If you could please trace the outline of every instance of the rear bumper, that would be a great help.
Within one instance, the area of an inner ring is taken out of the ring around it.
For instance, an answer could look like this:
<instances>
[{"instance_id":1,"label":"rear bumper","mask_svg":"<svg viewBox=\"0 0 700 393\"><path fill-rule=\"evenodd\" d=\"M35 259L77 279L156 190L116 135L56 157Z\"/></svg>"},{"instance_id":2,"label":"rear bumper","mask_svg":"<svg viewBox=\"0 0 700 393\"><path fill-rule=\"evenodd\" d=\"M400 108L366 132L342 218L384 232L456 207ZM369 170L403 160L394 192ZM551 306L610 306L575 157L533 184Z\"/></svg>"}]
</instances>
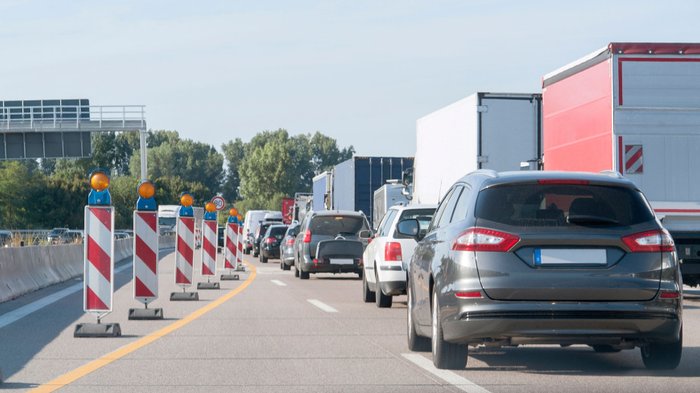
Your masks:
<instances>
[{"instance_id":1,"label":"rear bumper","mask_svg":"<svg viewBox=\"0 0 700 393\"><path fill-rule=\"evenodd\" d=\"M362 267L356 262L352 264L341 264L319 263L317 264L305 262L301 262L299 266L303 272L316 273L358 273L362 271Z\"/></svg>"},{"instance_id":2,"label":"rear bumper","mask_svg":"<svg viewBox=\"0 0 700 393\"><path fill-rule=\"evenodd\" d=\"M262 255L263 255L268 258L278 259L280 256L280 250L278 249L268 249L264 247L262 249Z\"/></svg>"},{"instance_id":3,"label":"rear bumper","mask_svg":"<svg viewBox=\"0 0 700 393\"><path fill-rule=\"evenodd\" d=\"M406 293L406 280L402 281L398 281L380 282L379 286L382 292L386 295L394 296L401 295Z\"/></svg>"},{"instance_id":4,"label":"rear bumper","mask_svg":"<svg viewBox=\"0 0 700 393\"><path fill-rule=\"evenodd\" d=\"M682 312L672 303L651 302L647 305L636 303L632 304L590 303L542 305L528 308L528 304L502 307L492 306L481 309L469 306L458 309L441 307L443 314L443 333L446 341L470 344L487 344L492 343L504 345L529 344L588 344L639 345L646 342L671 341L678 339L682 324Z\"/></svg>"}]
</instances>

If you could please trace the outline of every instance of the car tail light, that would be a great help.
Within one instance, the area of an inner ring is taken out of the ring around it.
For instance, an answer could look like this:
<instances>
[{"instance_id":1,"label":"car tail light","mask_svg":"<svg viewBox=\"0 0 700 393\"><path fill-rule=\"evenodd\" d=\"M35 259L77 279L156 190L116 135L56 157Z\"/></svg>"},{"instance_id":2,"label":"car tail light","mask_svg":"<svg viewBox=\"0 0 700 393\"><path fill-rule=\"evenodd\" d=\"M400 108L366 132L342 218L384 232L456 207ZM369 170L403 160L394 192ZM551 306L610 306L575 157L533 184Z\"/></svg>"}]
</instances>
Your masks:
<instances>
[{"instance_id":1,"label":"car tail light","mask_svg":"<svg viewBox=\"0 0 700 393\"><path fill-rule=\"evenodd\" d=\"M482 298L482 296L481 291L460 291L455 293L455 297L465 299L468 298Z\"/></svg>"},{"instance_id":2,"label":"car tail light","mask_svg":"<svg viewBox=\"0 0 700 393\"><path fill-rule=\"evenodd\" d=\"M675 252L675 245L673 240L668 232L664 230L653 230L634 234L623 237L622 240L632 252Z\"/></svg>"},{"instance_id":3,"label":"car tail light","mask_svg":"<svg viewBox=\"0 0 700 393\"><path fill-rule=\"evenodd\" d=\"M287 239L286 243L289 247L290 246L294 245L295 241L296 240L292 237L291 237Z\"/></svg>"},{"instance_id":4,"label":"car tail light","mask_svg":"<svg viewBox=\"0 0 700 393\"><path fill-rule=\"evenodd\" d=\"M307 230L305 233L303 241L305 243L310 243L311 241L312 235L310 230Z\"/></svg>"},{"instance_id":5,"label":"car tail light","mask_svg":"<svg viewBox=\"0 0 700 393\"><path fill-rule=\"evenodd\" d=\"M453 243L452 250L459 251L475 251L498 252L508 252L520 239L518 236L511 234L490 229L477 227L469 229L461 234Z\"/></svg>"},{"instance_id":6,"label":"car tail light","mask_svg":"<svg viewBox=\"0 0 700 393\"><path fill-rule=\"evenodd\" d=\"M680 293L677 291L661 291L659 297L662 299L676 299L680 298Z\"/></svg>"},{"instance_id":7,"label":"car tail light","mask_svg":"<svg viewBox=\"0 0 700 393\"><path fill-rule=\"evenodd\" d=\"M271 244L275 243L276 239L273 237L269 237L265 239L265 243L267 244Z\"/></svg>"},{"instance_id":8,"label":"car tail light","mask_svg":"<svg viewBox=\"0 0 700 393\"><path fill-rule=\"evenodd\" d=\"M385 261L402 261L402 253L401 244L398 242L387 242L385 245Z\"/></svg>"}]
</instances>

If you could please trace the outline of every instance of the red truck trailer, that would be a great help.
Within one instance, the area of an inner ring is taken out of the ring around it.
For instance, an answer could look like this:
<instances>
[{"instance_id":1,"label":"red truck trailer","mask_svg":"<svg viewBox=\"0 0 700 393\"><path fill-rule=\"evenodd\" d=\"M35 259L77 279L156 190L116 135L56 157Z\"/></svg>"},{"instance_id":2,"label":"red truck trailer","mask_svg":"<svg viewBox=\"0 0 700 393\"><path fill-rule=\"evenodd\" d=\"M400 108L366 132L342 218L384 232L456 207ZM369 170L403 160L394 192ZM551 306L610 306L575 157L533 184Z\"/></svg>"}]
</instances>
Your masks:
<instances>
[{"instance_id":1,"label":"red truck trailer","mask_svg":"<svg viewBox=\"0 0 700 393\"><path fill-rule=\"evenodd\" d=\"M684 282L689 285L700 285L700 165L700 43L611 43L605 47L559 69L543 77L543 158L545 170L590 171L615 171L632 180L646 195L659 218L673 236L681 263Z\"/></svg>"}]
</instances>

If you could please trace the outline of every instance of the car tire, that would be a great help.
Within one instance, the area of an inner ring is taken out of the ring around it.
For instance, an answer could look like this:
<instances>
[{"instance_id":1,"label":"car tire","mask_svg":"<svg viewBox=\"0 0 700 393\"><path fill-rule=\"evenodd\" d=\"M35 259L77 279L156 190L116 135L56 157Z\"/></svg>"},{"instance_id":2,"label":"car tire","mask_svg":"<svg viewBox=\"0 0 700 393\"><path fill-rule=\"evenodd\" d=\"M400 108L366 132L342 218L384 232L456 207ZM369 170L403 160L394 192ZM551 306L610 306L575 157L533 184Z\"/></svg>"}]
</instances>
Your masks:
<instances>
[{"instance_id":1,"label":"car tire","mask_svg":"<svg viewBox=\"0 0 700 393\"><path fill-rule=\"evenodd\" d=\"M411 291L410 288L407 288L407 341L409 350L419 352L427 352L431 351L431 342L429 338L421 336L419 336L415 328L413 317L413 311Z\"/></svg>"},{"instance_id":2,"label":"car tire","mask_svg":"<svg viewBox=\"0 0 700 393\"><path fill-rule=\"evenodd\" d=\"M680 336L678 340L674 342L652 342L644 345L640 348L643 362L647 369L660 370L668 370L677 368L680 362L682 354L682 337L683 333L681 328Z\"/></svg>"},{"instance_id":3,"label":"car tire","mask_svg":"<svg viewBox=\"0 0 700 393\"><path fill-rule=\"evenodd\" d=\"M283 262L282 263L283 270L287 271L291 269L291 266L286 264L287 263Z\"/></svg>"},{"instance_id":4,"label":"car tire","mask_svg":"<svg viewBox=\"0 0 700 393\"><path fill-rule=\"evenodd\" d=\"M364 275L363 277L363 281L362 292L363 290L362 298L363 302L367 303L374 302L375 300L375 292L372 292L369 288L368 284L366 280L366 275Z\"/></svg>"},{"instance_id":5,"label":"car tire","mask_svg":"<svg viewBox=\"0 0 700 393\"><path fill-rule=\"evenodd\" d=\"M308 280L310 276L310 272L299 271L299 275L300 279L304 280Z\"/></svg>"},{"instance_id":6,"label":"car tire","mask_svg":"<svg viewBox=\"0 0 700 393\"><path fill-rule=\"evenodd\" d=\"M393 296L385 295L381 289L379 280L377 272L377 266L375 265L375 296L376 306L379 308L389 308L392 306Z\"/></svg>"},{"instance_id":7,"label":"car tire","mask_svg":"<svg viewBox=\"0 0 700 393\"><path fill-rule=\"evenodd\" d=\"M443 330L441 324L441 320L439 316L439 307L437 291L433 291L432 313L432 349L433 363L436 368L454 370L466 368L468 353L468 347L464 345L455 344L444 341L443 336Z\"/></svg>"},{"instance_id":8,"label":"car tire","mask_svg":"<svg viewBox=\"0 0 700 393\"><path fill-rule=\"evenodd\" d=\"M263 255L265 254L260 254L260 260L262 263L266 263L268 262L268 258Z\"/></svg>"},{"instance_id":9,"label":"car tire","mask_svg":"<svg viewBox=\"0 0 700 393\"><path fill-rule=\"evenodd\" d=\"M285 263L282 261L280 261L280 270L285 270Z\"/></svg>"},{"instance_id":10,"label":"car tire","mask_svg":"<svg viewBox=\"0 0 700 393\"><path fill-rule=\"evenodd\" d=\"M299 268L295 266L295 270L294 275L295 277L299 277L300 276L299 272L300 274Z\"/></svg>"},{"instance_id":11,"label":"car tire","mask_svg":"<svg viewBox=\"0 0 700 393\"><path fill-rule=\"evenodd\" d=\"M258 257L258 253L257 252L253 252L253 257Z\"/></svg>"}]
</instances>

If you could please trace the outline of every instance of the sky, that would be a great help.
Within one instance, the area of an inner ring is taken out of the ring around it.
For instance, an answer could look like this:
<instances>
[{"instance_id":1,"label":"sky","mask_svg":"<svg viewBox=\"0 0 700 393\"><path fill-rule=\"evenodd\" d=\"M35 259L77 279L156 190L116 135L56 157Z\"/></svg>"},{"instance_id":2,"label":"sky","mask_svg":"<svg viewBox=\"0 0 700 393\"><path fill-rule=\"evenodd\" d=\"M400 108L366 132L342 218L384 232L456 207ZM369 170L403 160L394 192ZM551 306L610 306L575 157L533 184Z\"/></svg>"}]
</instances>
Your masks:
<instances>
[{"instance_id":1,"label":"sky","mask_svg":"<svg viewBox=\"0 0 700 393\"><path fill-rule=\"evenodd\" d=\"M321 132L336 139L341 147L352 145L360 156L414 156L416 148L415 120L475 92L541 92L541 76L612 42L700 42L700 1L563 1L435 0L203 1L0 0L0 100L89 98L93 105L146 105L148 128L177 130L181 137L207 143L221 151L221 145L238 137L247 142L260 131L284 128L293 134Z\"/></svg>"}]
</instances>

